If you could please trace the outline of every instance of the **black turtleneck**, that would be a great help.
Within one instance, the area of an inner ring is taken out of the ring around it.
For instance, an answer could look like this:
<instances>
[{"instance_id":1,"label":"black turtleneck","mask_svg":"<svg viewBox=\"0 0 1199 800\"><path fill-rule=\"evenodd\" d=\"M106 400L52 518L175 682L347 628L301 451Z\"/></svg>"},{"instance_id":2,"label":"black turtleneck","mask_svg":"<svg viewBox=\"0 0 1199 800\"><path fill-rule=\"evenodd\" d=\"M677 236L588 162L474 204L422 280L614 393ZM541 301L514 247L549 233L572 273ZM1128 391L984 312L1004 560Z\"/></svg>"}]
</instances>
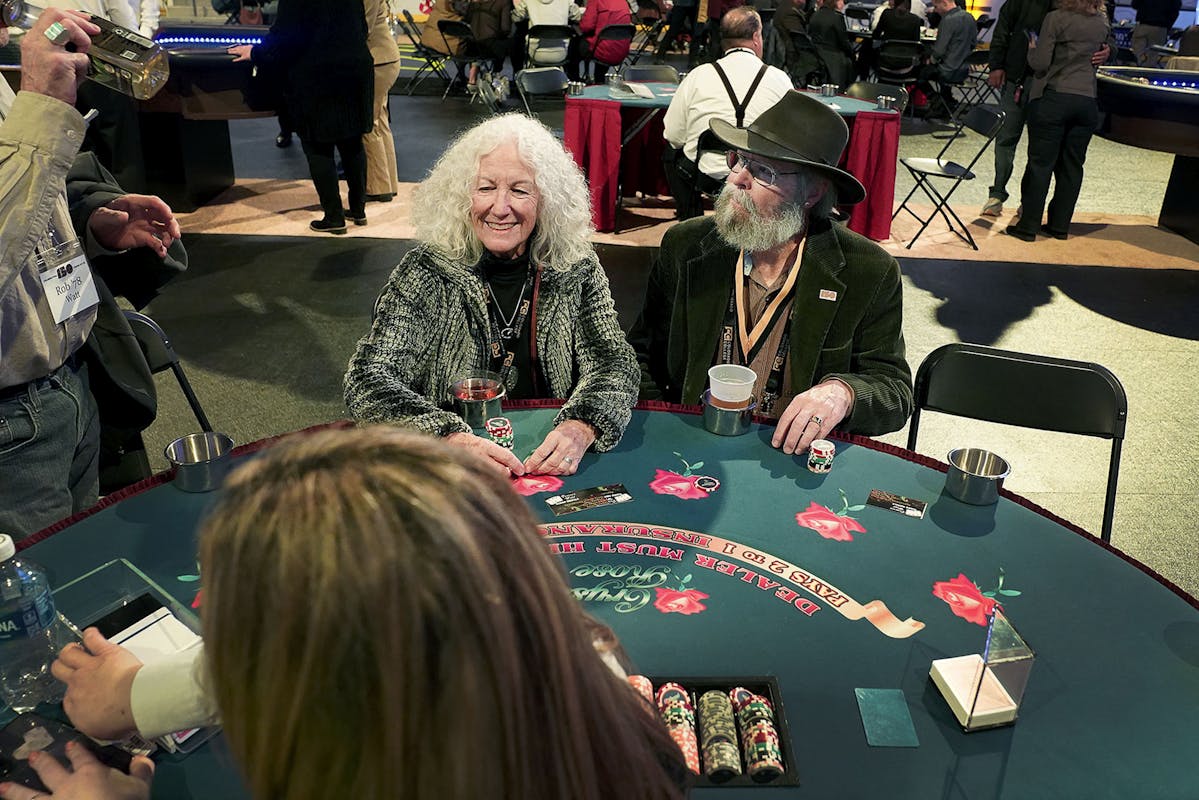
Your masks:
<instances>
[{"instance_id":1,"label":"black turtleneck","mask_svg":"<svg viewBox=\"0 0 1199 800\"><path fill-rule=\"evenodd\" d=\"M488 311L497 328L503 329L504 321L514 317L528 276L529 260L527 251L514 259L505 259L486 251L480 261L479 266L485 281L489 283L495 300L488 294ZM530 342L533 313L530 309L516 338L502 342L503 347L514 352L515 356L507 385L507 396L513 399L522 399L532 397L535 390L531 378ZM492 369L498 372L502 365L503 356L492 364ZM525 299L532 299L533 290L530 286ZM503 314L497 313L496 302Z\"/></svg>"}]
</instances>

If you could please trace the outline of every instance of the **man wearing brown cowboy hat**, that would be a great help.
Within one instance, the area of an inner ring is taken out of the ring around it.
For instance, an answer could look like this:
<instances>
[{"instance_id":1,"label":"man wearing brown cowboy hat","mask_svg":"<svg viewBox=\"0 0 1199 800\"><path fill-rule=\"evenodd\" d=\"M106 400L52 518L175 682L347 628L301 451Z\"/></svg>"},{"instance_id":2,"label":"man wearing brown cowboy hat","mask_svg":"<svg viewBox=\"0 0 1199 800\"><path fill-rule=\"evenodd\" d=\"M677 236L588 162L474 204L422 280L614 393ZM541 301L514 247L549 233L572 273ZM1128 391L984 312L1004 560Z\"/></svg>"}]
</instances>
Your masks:
<instances>
[{"instance_id":1,"label":"man wearing brown cowboy hat","mask_svg":"<svg viewBox=\"0 0 1199 800\"><path fill-rule=\"evenodd\" d=\"M707 369L719 363L748 365L757 375L755 390L759 412L779 419L771 444L789 453L803 452L811 442L835 429L872 436L902 428L912 411L912 386L902 331L902 290L898 262L875 243L828 220L834 205L861 202L866 192L854 177L836 166L848 139L848 129L837 113L815 98L792 91L745 129L713 119L711 129L730 148L728 161L731 172L717 200L715 215L681 222L666 232L649 281L643 309L629 335L642 369L641 398L697 404L707 384Z\"/></svg>"}]
</instances>

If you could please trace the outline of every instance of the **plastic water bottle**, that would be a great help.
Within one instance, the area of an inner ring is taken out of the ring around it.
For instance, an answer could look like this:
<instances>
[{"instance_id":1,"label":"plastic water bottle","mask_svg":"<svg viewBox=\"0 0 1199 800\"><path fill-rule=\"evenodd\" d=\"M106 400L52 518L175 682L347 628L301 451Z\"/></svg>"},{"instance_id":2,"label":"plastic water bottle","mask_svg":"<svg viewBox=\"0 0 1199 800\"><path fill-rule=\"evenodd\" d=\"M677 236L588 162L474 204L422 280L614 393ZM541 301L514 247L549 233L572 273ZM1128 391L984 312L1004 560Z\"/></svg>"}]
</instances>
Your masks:
<instances>
[{"instance_id":1,"label":"plastic water bottle","mask_svg":"<svg viewBox=\"0 0 1199 800\"><path fill-rule=\"evenodd\" d=\"M42 568L30 561L16 558L14 542L10 536L0 533L0 696L16 712L30 711L40 702L59 702L65 687L54 678L49 667L57 655L57 619L49 582Z\"/></svg>"}]
</instances>

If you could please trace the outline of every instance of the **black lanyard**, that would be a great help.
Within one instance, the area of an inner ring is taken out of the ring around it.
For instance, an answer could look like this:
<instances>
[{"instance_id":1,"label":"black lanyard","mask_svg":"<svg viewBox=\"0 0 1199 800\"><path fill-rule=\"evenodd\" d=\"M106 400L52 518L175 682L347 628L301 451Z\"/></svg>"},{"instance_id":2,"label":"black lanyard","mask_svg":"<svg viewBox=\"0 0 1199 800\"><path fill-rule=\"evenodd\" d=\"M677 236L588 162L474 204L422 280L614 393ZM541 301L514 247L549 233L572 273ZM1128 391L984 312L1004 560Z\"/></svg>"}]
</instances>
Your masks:
<instances>
[{"instance_id":1,"label":"black lanyard","mask_svg":"<svg viewBox=\"0 0 1199 800\"><path fill-rule=\"evenodd\" d=\"M788 353L792 315L787 313L779 345L764 387L759 397L758 414L771 415L779 396ZM735 345L738 338L736 330L738 310L735 284L731 289L722 329L720 351L720 360L722 364L736 363L735 353L741 349ZM790 311L794 296L794 286L790 290L791 303L783 302L775 311L770 321L767 331L772 330L784 313ZM765 333L751 347L750 353L744 354L745 366L750 366L768 337ZM738 276L739 281L747 278Z\"/></svg>"},{"instance_id":2,"label":"black lanyard","mask_svg":"<svg viewBox=\"0 0 1199 800\"><path fill-rule=\"evenodd\" d=\"M502 385L506 385L515 357L515 349L509 350L501 333L498 307L493 314L489 288L484 278L483 300L488 313L490 340L488 345L493 371L498 371ZM535 266L530 262L525 283L517 311L509 329L514 332L511 341L519 341L520 334L536 299L535 284L539 282L540 268ZM535 330L530 330L529 335L532 348L534 346ZM532 385L536 386L536 376L532 376ZM530 365L535 368L535 363Z\"/></svg>"}]
</instances>

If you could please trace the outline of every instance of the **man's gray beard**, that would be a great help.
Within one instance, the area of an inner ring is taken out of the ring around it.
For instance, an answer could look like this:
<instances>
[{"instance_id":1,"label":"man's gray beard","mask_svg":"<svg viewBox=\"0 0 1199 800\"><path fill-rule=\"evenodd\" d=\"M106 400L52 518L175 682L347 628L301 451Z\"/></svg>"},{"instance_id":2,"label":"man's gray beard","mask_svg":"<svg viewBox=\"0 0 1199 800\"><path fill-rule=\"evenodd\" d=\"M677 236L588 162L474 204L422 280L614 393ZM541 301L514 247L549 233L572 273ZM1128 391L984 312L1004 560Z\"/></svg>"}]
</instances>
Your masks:
<instances>
[{"instance_id":1,"label":"man's gray beard","mask_svg":"<svg viewBox=\"0 0 1199 800\"><path fill-rule=\"evenodd\" d=\"M802 206L793 202L785 203L777 216L768 219L757 209L748 192L726 183L717 198L715 206L715 219L718 232L730 244L751 253L764 251L777 246L802 233L805 227L807 214ZM732 202L735 195L736 203Z\"/></svg>"}]
</instances>

